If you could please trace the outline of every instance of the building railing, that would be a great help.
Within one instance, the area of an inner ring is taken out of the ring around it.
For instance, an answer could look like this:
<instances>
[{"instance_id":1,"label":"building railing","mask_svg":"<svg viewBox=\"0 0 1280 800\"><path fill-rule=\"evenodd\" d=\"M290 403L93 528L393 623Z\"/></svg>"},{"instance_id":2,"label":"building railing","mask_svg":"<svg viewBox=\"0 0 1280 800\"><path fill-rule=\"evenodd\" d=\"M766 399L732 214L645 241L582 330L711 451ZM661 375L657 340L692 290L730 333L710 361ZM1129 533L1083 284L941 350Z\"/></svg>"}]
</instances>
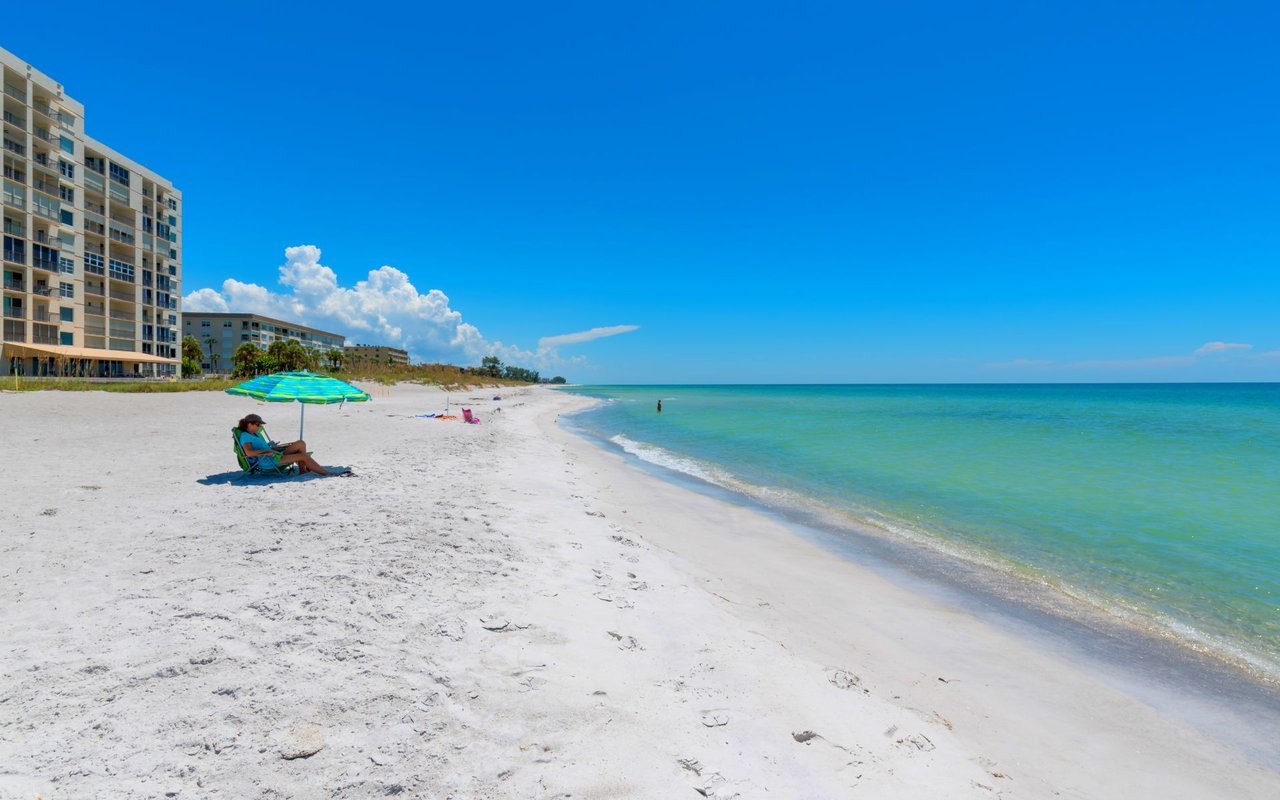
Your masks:
<instances>
[{"instance_id":1,"label":"building railing","mask_svg":"<svg viewBox=\"0 0 1280 800\"><path fill-rule=\"evenodd\" d=\"M42 260L36 260L32 262L32 268L54 273L60 272L56 261Z\"/></svg>"},{"instance_id":2,"label":"building railing","mask_svg":"<svg viewBox=\"0 0 1280 800\"><path fill-rule=\"evenodd\" d=\"M115 241L132 246L136 243L136 239L134 235L120 231L114 228L111 228L108 233L109 238Z\"/></svg>"},{"instance_id":3,"label":"building railing","mask_svg":"<svg viewBox=\"0 0 1280 800\"><path fill-rule=\"evenodd\" d=\"M25 131L25 120L10 112L6 111L3 114L4 121L14 125Z\"/></svg>"},{"instance_id":4,"label":"building railing","mask_svg":"<svg viewBox=\"0 0 1280 800\"><path fill-rule=\"evenodd\" d=\"M90 171L86 170L84 178L85 186L100 193L105 193L105 180L100 176Z\"/></svg>"},{"instance_id":5,"label":"building railing","mask_svg":"<svg viewBox=\"0 0 1280 800\"><path fill-rule=\"evenodd\" d=\"M18 279L5 278L3 281L3 288L15 291L25 291L25 281Z\"/></svg>"},{"instance_id":6,"label":"building railing","mask_svg":"<svg viewBox=\"0 0 1280 800\"><path fill-rule=\"evenodd\" d=\"M93 265L86 262L84 268L85 273L103 276L107 273L104 267Z\"/></svg>"},{"instance_id":7,"label":"building railing","mask_svg":"<svg viewBox=\"0 0 1280 800\"><path fill-rule=\"evenodd\" d=\"M86 242L84 249L85 253L91 254L95 254L100 256L105 255L105 248L103 245Z\"/></svg>"},{"instance_id":8,"label":"building railing","mask_svg":"<svg viewBox=\"0 0 1280 800\"><path fill-rule=\"evenodd\" d=\"M86 335L95 336L106 336L106 331L105 326L94 324L86 324L84 327L84 331Z\"/></svg>"},{"instance_id":9,"label":"building railing","mask_svg":"<svg viewBox=\"0 0 1280 800\"><path fill-rule=\"evenodd\" d=\"M109 311L109 316L113 319L132 321L136 321L136 318L134 314L130 312L117 311L113 309Z\"/></svg>"},{"instance_id":10,"label":"building railing","mask_svg":"<svg viewBox=\"0 0 1280 800\"><path fill-rule=\"evenodd\" d=\"M26 93L10 84L6 83L3 86L4 93L11 96L25 104L27 101L27 97Z\"/></svg>"},{"instance_id":11,"label":"building railing","mask_svg":"<svg viewBox=\"0 0 1280 800\"><path fill-rule=\"evenodd\" d=\"M37 101L32 103L32 108L37 111L53 120L58 120L58 113L51 105L47 105Z\"/></svg>"},{"instance_id":12,"label":"building railing","mask_svg":"<svg viewBox=\"0 0 1280 800\"><path fill-rule=\"evenodd\" d=\"M54 319L46 309L36 309L33 313L32 320L36 322L49 322Z\"/></svg>"},{"instance_id":13,"label":"building railing","mask_svg":"<svg viewBox=\"0 0 1280 800\"><path fill-rule=\"evenodd\" d=\"M105 296L105 291L102 287L85 284L85 293L88 294L98 296Z\"/></svg>"},{"instance_id":14,"label":"building railing","mask_svg":"<svg viewBox=\"0 0 1280 800\"><path fill-rule=\"evenodd\" d=\"M107 214L105 205L100 204L90 201L86 201L84 205L86 213L91 212L101 215Z\"/></svg>"},{"instance_id":15,"label":"building railing","mask_svg":"<svg viewBox=\"0 0 1280 800\"><path fill-rule=\"evenodd\" d=\"M59 344L58 330L56 326L34 324L33 327L33 342L37 344Z\"/></svg>"},{"instance_id":16,"label":"building railing","mask_svg":"<svg viewBox=\"0 0 1280 800\"><path fill-rule=\"evenodd\" d=\"M20 237L26 237L26 227L19 223L5 219L3 226L4 233Z\"/></svg>"},{"instance_id":17,"label":"building railing","mask_svg":"<svg viewBox=\"0 0 1280 800\"><path fill-rule=\"evenodd\" d=\"M109 296L114 299L126 300L130 302L136 302L136 293L132 291L118 290L113 288L109 290Z\"/></svg>"},{"instance_id":18,"label":"building railing","mask_svg":"<svg viewBox=\"0 0 1280 800\"><path fill-rule=\"evenodd\" d=\"M7 262L16 263L25 265L25 252L21 250L10 249L6 248L3 252L3 260Z\"/></svg>"},{"instance_id":19,"label":"building railing","mask_svg":"<svg viewBox=\"0 0 1280 800\"><path fill-rule=\"evenodd\" d=\"M26 173L12 166L6 164L3 168L3 177L21 184L25 184L27 175Z\"/></svg>"},{"instance_id":20,"label":"building railing","mask_svg":"<svg viewBox=\"0 0 1280 800\"><path fill-rule=\"evenodd\" d=\"M110 339L107 349L119 351L135 351L135 343L132 341L127 341L114 339Z\"/></svg>"},{"instance_id":21,"label":"building railing","mask_svg":"<svg viewBox=\"0 0 1280 800\"><path fill-rule=\"evenodd\" d=\"M84 307L84 313L88 315L100 316L104 316L106 312L105 306L101 305L95 305L87 302Z\"/></svg>"},{"instance_id":22,"label":"building railing","mask_svg":"<svg viewBox=\"0 0 1280 800\"><path fill-rule=\"evenodd\" d=\"M24 342L26 337L26 322L8 321L7 319L4 323L3 336L4 341L13 341Z\"/></svg>"},{"instance_id":23,"label":"building railing","mask_svg":"<svg viewBox=\"0 0 1280 800\"><path fill-rule=\"evenodd\" d=\"M33 293L40 296L48 297L52 295L53 291L52 287L45 285L38 285L32 288Z\"/></svg>"},{"instance_id":24,"label":"building railing","mask_svg":"<svg viewBox=\"0 0 1280 800\"><path fill-rule=\"evenodd\" d=\"M27 151L25 145L19 143L13 140L4 137L3 142L3 148L22 156L25 156Z\"/></svg>"},{"instance_id":25,"label":"building railing","mask_svg":"<svg viewBox=\"0 0 1280 800\"><path fill-rule=\"evenodd\" d=\"M22 307L14 307L10 306L3 309L3 315L5 318L16 319L26 319L25 309Z\"/></svg>"}]
</instances>

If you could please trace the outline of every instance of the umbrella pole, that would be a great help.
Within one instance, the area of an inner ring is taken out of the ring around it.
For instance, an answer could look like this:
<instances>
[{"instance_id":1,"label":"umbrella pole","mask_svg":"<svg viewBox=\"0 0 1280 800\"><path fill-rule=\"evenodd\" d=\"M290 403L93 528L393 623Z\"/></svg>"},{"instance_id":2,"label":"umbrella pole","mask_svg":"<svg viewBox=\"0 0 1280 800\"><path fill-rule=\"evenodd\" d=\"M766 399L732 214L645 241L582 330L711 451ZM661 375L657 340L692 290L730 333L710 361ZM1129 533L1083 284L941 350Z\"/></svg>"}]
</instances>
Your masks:
<instances>
[{"instance_id":1,"label":"umbrella pole","mask_svg":"<svg viewBox=\"0 0 1280 800\"><path fill-rule=\"evenodd\" d=\"M305 418L305 411L306 403L299 403L300 407L300 416L299 441L303 441L303 434Z\"/></svg>"}]
</instances>

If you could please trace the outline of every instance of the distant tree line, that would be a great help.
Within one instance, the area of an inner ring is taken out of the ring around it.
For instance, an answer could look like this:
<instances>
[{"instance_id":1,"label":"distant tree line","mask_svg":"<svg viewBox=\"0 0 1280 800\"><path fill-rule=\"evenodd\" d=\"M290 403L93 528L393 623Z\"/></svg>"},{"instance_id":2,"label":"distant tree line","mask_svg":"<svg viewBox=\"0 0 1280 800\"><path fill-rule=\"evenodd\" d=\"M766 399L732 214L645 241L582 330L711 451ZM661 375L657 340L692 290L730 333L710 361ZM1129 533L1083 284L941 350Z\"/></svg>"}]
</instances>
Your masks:
<instances>
[{"instance_id":1,"label":"distant tree line","mask_svg":"<svg viewBox=\"0 0 1280 800\"><path fill-rule=\"evenodd\" d=\"M474 367L469 370L470 374L530 383L566 383L565 378L558 376L549 380L541 378L538 371L512 365L504 365L497 356L489 356L482 358L480 367Z\"/></svg>"}]
</instances>

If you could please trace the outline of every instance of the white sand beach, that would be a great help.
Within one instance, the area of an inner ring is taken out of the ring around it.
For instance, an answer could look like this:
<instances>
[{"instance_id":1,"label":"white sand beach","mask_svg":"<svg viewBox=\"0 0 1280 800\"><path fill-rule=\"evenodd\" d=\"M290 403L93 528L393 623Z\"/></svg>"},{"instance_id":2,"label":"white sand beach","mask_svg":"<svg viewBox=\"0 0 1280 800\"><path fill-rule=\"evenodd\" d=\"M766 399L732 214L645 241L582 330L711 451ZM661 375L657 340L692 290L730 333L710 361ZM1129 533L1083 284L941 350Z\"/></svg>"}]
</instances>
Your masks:
<instances>
[{"instance_id":1,"label":"white sand beach","mask_svg":"<svg viewBox=\"0 0 1280 800\"><path fill-rule=\"evenodd\" d=\"M146 395L46 392L0 394L12 444L0 497L0 799L17 798L733 798L1265 798L1280 795L1280 775L1030 640L829 553L773 517L659 480L560 428L556 417L590 402L542 388L469 391L480 425L415 417L444 408L443 392L406 385L372 388L373 403L308 409L306 439L321 463L353 466L354 478L238 479L228 429L245 413L263 414L275 439L295 438L298 406L261 404L206 392Z\"/></svg>"}]
</instances>

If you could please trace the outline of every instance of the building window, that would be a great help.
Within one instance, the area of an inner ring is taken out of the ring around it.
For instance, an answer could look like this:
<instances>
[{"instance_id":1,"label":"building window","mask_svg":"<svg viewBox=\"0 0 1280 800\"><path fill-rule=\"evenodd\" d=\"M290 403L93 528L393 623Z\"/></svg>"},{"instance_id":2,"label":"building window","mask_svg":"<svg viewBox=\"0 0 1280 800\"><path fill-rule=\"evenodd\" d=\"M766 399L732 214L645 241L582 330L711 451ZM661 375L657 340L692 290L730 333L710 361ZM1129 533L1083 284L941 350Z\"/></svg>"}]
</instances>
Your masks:
<instances>
[{"instance_id":1,"label":"building window","mask_svg":"<svg viewBox=\"0 0 1280 800\"><path fill-rule=\"evenodd\" d=\"M111 179L125 186L130 186L130 174L128 170L110 162L109 169Z\"/></svg>"},{"instance_id":2,"label":"building window","mask_svg":"<svg viewBox=\"0 0 1280 800\"><path fill-rule=\"evenodd\" d=\"M74 141L66 137L60 137L60 146L63 152L70 154L74 154Z\"/></svg>"},{"instance_id":3,"label":"building window","mask_svg":"<svg viewBox=\"0 0 1280 800\"><path fill-rule=\"evenodd\" d=\"M232 325L231 321L225 321L224 320L223 325L224 328L228 328L232 327Z\"/></svg>"},{"instance_id":4,"label":"building window","mask_svg":"<svg viewBox=\"0 0 1280 800\"><path fill-rule=\"evenodd\" d=\"M201 327L204 328L208 328L211 326L211 322L208 320L202 320L201 323Z\"/></svg>"},{"instance_id":5,"label":"building window","mask_svg":"<svg viewBox=\"0 0 1280 800\"><path fill-rule=\"evenodd\" d=\"M71 332L60 332L60 344L66 346L72 346L74 343L74 334Z\"/></svg>"},{"instance_id":6,"label":"building window","mask_svg":"<svg viewBox=\"0 0 1280 800\"><path fill-rule=\"evenodd\" d=\"M62 282L60 285L60 297L74 299L74 284Z\"/></svg>"},{"instance_id":7,"label":"building window","mask_svg":"<svg viewBox=\"0 0 1280 800\"><path fill-rule=\"evenodd\" d=\"M177 206L176 200L170 197L167 201L168 208L172 210L176 210Z\"/></svg>"},{"instance_id":8,"label":"building window","mask_svg":"<svg viewBox=\"0 0 1280 800\"><path fill-rule=\"evenodd\" d=\"M60 211L60 220L63 225L74 226L74 215L72 211L64 209Z\"/></svg>"},{"instance_id":9,"label":"building window","mask_svg":"<svg viewBox=\"0 0 1280 800\"><path fill-rule=\"evenodd\" d=\"M60 308L60 320L63 322L74 322L74 308L71 307L64 306Z\"/></svg>"},{"instance_id":10,"label":"building window","mask_svg":"<svg viewBox=\"0 0 1280 800\"><path fill-rule=\"evenodd\" d=\"M59 271L65 274L74 274L75 268L75 262L73 258L63 256L59 256Z\"/></svg>"},{"instance_id":11,"label":"building window","mask_svg":"<svg viewBox=\"0 0 1280 800\"><path fill-rule=\"evenodd\" d=\"M95 267L101 269L104 265L104 260L102 256L94 253L84 253L84 259L86 266Z\"/></svg>"},{"instance_id":12,"label":"building window","mask_svg":"<svg viewBox=\"0 0 1280 800\"><path fill-rule=\"evenodd\" d=\"M84 160L86 168L101 174L105 171L105 161L102 157L86 156Z\"/></svg>"},{"instance_id":13,"label":"building window","mask_svg":"<svg viewBox=\"0 0 1280 800\"><path fill-rule=\"evenodd\" d=\"M59 170L62 175L70 179L75 179L75 164L61 159L59 161Z\"/></svg>"},{"instance_id":14,"label":"building window","mask_svg":"<svg viewBox=\"0 0 1280 800\"><path fill-rule=\"evenodd\" d=\"M59 188L59 196L61 200L74 204L75 197L74 196L74 188L60 185Z\"/></svg>"}]
</instances>

